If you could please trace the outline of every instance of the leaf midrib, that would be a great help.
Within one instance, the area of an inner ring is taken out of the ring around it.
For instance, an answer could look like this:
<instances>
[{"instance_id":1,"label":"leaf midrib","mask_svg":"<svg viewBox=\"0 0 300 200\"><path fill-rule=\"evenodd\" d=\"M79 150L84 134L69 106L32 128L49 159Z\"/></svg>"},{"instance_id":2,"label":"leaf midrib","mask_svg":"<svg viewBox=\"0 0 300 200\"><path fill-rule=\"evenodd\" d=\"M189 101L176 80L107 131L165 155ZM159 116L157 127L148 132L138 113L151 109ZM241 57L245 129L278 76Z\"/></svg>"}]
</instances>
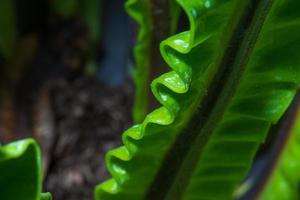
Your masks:
<instances>
[{"instance_id":1,"label":"leaf midrib","mask_svg":"<svg viewBox=\"0 0 300 200\"><path fill-rule=\"evenodd\" d=\"M164 160L162 165L156 177L148 191L145 199L150 200L163 200L168 199L177 200L181 199L200 157L204 147L217 124L226 109L236 90L251 55L256 42L267 15L272 5L273 0L249 0L245 3L241 5L245 6L242 9L243 13L240 17L227 43L227 47L222 55L218 64L217 71L208 89L208 93L189 122L186 129L182 130L175 142L170 149ZM240 37L240 32L242 28L246 30L242 37ZM182 191L177 191L179 187Z\"/></svg>"}]
</instances>

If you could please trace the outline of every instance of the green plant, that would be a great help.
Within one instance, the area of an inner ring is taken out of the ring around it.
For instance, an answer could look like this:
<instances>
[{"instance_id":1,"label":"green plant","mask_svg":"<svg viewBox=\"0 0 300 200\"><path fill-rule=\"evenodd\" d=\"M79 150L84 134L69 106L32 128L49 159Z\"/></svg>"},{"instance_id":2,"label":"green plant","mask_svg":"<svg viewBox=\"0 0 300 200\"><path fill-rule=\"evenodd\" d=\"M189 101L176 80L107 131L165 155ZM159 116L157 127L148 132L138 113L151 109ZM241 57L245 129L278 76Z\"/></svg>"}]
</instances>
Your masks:
<instances>
[{"instance_id":1,"label":"green plant","mask_svg":"<svg viewBox=\"0 0 300 200\"><path fill-rule=\"evenodd\" d=\"M175 32L180 9L185 11L190 23L190 30L180 33L162 41L160 48L162 56L172 70L155 79L151 85L153 93L162 106L146 116L143 122L132 127L123 134L123 146L107 153L106 164L113 178L101 184L95 190L95 199L100 200L218 200L234 199L233 195L249 171L259 147L266 139L267 135L276 129L276 125L289 107L299 88L300 82L300 60L298 53L300 49L300 12L300 2L292 0L178 0L179 7L174 1L166 1L170 7L165 7L164 11L171 19L165 23L169 27L164 36ZM0 199L8 200L50 200L52 195L41 193L42 174L39 148L33 140L29 139L0 147ZM157 54L153 41L158 41L153 36L156 25L153 21L153 4L160 1L129 0L126 7L131 16L140 24L141 28L135 53L137 68L136 76L137 92L136 97L135 120L140 122L149 108L148 83L152 76L150 72L153 63L162 63L154 60L153 53ZM283 150L275 169L260 193L260 198L264 200L272 199L270 191L278 185L288 183L297 184L299 176L293 176L299 164L297 159L287 162L290 157L282 155L293 150L297 156L298 142L290 139ZM74 12L76 1L68 1L70 6L62 12L68 15ZM289 180L277 179L288 167ZM295 196L283 195L296 199L295 188L291 187L284 191ZM291 133L291 138L298 138L298 123ZM58 10L66 6L60 7L60 1L56 1ZM291 169L290 163L295 164Z\"/></svg>"},{"instance_id":2,"label":"green plant","mask_svg":"<svg viewBox=\"0 0 300 200\"><path fill-rule=\"evenodd\" d=\"M97 187L97 199L105 200L110 199L134 200L145 199L232 199L233 192L249 170L258 147L263 143L272 124L276 124L291 102L299 86L299 59L297 53L299 49L299 3L293 0L285 1L278 0L244 1L178 1L189 17L191 30L174 36L162 42L161 47L162 54L167 62L174 71L169 72L154 80L152 84L153 93L163 106L148 115L144 121L125 132L123 136L124 146L111 151L107 155L107 166L113 177L109 180ZM137 15L141 1L133 1L131 5L131 12Z\"/></svg>"}]
</instances>

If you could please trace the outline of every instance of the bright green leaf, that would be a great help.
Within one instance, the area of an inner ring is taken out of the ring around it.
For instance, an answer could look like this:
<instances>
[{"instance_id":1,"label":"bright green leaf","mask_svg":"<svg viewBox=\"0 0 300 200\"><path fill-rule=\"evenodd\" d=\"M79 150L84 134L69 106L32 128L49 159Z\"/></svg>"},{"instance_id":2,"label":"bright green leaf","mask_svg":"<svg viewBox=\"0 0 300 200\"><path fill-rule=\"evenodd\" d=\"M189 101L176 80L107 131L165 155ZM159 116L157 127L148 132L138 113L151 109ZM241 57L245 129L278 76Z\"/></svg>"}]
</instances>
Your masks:
<instances>
[{"instance_id":1,"label":"bright green leaf","mask_svg":"<svg viewBox=\"0 0 300 200\"><path fill-rule=\"evenodd\" d=\"M44 200L49 200L51 199L49 194L44 195L43 194L41 198L42 185L42 179L40 151L38 146L35 141L31 139L27 139L9 144L4 146L0 146L0 186L0 200L39 200L42 198Z\"/></svg>"}]
</instances>

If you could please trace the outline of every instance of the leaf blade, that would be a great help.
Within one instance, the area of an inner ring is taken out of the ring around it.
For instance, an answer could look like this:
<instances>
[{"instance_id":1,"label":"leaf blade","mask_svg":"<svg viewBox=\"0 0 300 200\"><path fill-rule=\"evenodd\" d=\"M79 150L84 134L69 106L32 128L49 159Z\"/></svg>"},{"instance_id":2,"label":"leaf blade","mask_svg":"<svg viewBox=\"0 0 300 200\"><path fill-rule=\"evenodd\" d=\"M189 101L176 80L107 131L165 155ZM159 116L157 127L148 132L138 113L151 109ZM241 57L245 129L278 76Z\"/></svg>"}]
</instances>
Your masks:
<instances>
[{"instance_id":1,"label":"leaf blade","mask_svg":"<svg viewBox=\"0 0 300 200\"><path fill-rule=\"evenodd\" d=\"M219 55L218 49L231 38L222 37L224 32L233 34L237 24L230 24L230 18L244 14L236 12L237 1L219 2L215 0L215 5L207 6L206 1L180 1L188 14L191 22L191 30L172 37L162 43L163 55L167 62L174 71L170 72L155 80L152 84L153 92L163 107L148 115L143 123L128 131L124 135L123 141L126 146L108 154L107 159L108 167L114 179L105 184L105 188L100 185L96 190L98 199L197 199L231 199L234 188L246 173L251 163L259 144L263 142L270 126L278 121L292 100L299 85L299 60L291 54L287 54L278 65L272 66L271 70L265 70L264 59L260 60L262 54L267 57L275 52L270 48L265 54L262 50L265 46L259 42L263 40L273 40L278 36L268 33L268 27L272 27L272 17L268 18L271 25L264 26L264 33L259 35L262 24L254 24L252 29L256 32L252 39L256 42L257 35L260 40L253 45L254 53L249 50L250 64L243 54L243 50L237 53L237 59L240 53L245 64L235 60L241 66L247 66L246 72L239 72L233 76L235 80L228 79L229 89L222 89L222 98L228 98L227 105L219 100L213 104L213 115L209 112L208 116L203 115L196 119L194 125L202 122L205 117L210 117L209 122L202 127L192 126L189 122L199 110L206 107L202 100L219 70L220 58L227 55L225 49L223 54ZM249 121L248 128L257 125L261 128L248 137L241 134L234 136L227 133ZM219 168L223 171L234 173L234 179L229 180L220 176L214 178L214 173L209 173L208 177L204 177L205 171L215 172ZM257 89L255 82L261 82L262 86L271 84L275 95ZM178 156L178 152L183 154L183 159L188 161L185 168L180 166L176 169L178 162L181 166L181 160L176 159L174 155ZM205 134L199 136L199 142L190 138L189 132L196 132L200 130ZM278 67L293 59L293 65L283 69ZM177 137L183 129L185 135L182 143ZM275 8L282 8L281 1L276 1ZM257 91L254 95L247 94L244 90ZM245 10L249 7L250 1L244 2ZM218 166L218 158L222 158L223 164ZM189 163L196 163L197 168L190 167ZM219 115L218 122L214 123L214 117ZM240 149L244 150L239 154L232 154ZM187 171L191 171L188 178L184 178ZM188 150L174 149L183 146ZM226 91L230 91L230 96L226 97ZM182 179L188 182L180 185ZM242 80L240 84L240 78L236 75L242 75ZM174 175L178 180L173 183ZM264 14L264 10L260 10L259 14ZM194 149L203 148L203 152ZM216 186L221 192L215 192ZM195 145L191 149L188 144ZM190 154L185 152L196 150ZM270 1L260 1L265 4ZM133 166L143 166L142 169ZM166 192L171 191L166 198ZM138 189L134 188L138 182ZM275 12L273 6L271 13ZM248 41L242 39L241 43ZM229 26L231 30L226 30ZM299 49L296 44L295 49ZM204 59L199 59L200 55ZM197 163L201 163L198 168Z\"/></svg>"}]
</instances>

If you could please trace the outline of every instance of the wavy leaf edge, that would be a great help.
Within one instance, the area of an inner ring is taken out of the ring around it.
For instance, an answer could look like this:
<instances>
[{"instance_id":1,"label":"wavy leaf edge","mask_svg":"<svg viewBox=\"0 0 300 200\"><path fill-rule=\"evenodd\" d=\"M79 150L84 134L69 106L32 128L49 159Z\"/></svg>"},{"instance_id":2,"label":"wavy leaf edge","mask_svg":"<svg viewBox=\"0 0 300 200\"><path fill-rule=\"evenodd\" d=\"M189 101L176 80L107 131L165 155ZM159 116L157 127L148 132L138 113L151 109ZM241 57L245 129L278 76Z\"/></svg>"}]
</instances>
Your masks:
<instances>
[{"instance_id":1,"label":"wavy leaf edge","mask_svg":"<svg viewBox=\"0 0 300 200\"><path fill-rule=\"evenodd\" d=\"M105 159L107 167L113 178L106 181L96 187L95 192L96 199L99 191L102 190L108 193L115 194L122 188L118 188L118 184L123 182L129 177L121 177L115 174L113 170L110 170L112 166L110 160L115 157L124 161L130 161L137 149L128 139L129 138L136 140L142 140L145 133L144 131L146 127L152 123L155 124L167 126L173 123L179 108L175 106L176 102L173 101L174 105L167 104L163 94L161 95L158 88L162 85L168 88L173 92L180 94L186 93L188 91L191 80L191 71L187 69L183 69L175 67L166 55L166 47L170 47L179 52L183 53L187 53L193 48L189 44L193 42L193 25L194 27L193 18L184 6L182 2L178 0L179 5L184 9L188 16L191 26L190 31L183 32L170 37L162 42L160 48L161 53L168 65L173 71L168 72L153 80L151 87L153 94L162 106L147 115L141 124L135 125L123 133L122 138L123 146L119 147L108 152ZM126 9L137 22L138 20L142 14L139 10L134 10L134 6L139 0L129 0L126 4ZM177 46L171 45L177 43L173 41L186 37L187 41L180 40L183 42ZM170 80L169 82L165 82L166 78ZM141 37L142 33L138 36Z\"/></svg>"}]
</instances>

